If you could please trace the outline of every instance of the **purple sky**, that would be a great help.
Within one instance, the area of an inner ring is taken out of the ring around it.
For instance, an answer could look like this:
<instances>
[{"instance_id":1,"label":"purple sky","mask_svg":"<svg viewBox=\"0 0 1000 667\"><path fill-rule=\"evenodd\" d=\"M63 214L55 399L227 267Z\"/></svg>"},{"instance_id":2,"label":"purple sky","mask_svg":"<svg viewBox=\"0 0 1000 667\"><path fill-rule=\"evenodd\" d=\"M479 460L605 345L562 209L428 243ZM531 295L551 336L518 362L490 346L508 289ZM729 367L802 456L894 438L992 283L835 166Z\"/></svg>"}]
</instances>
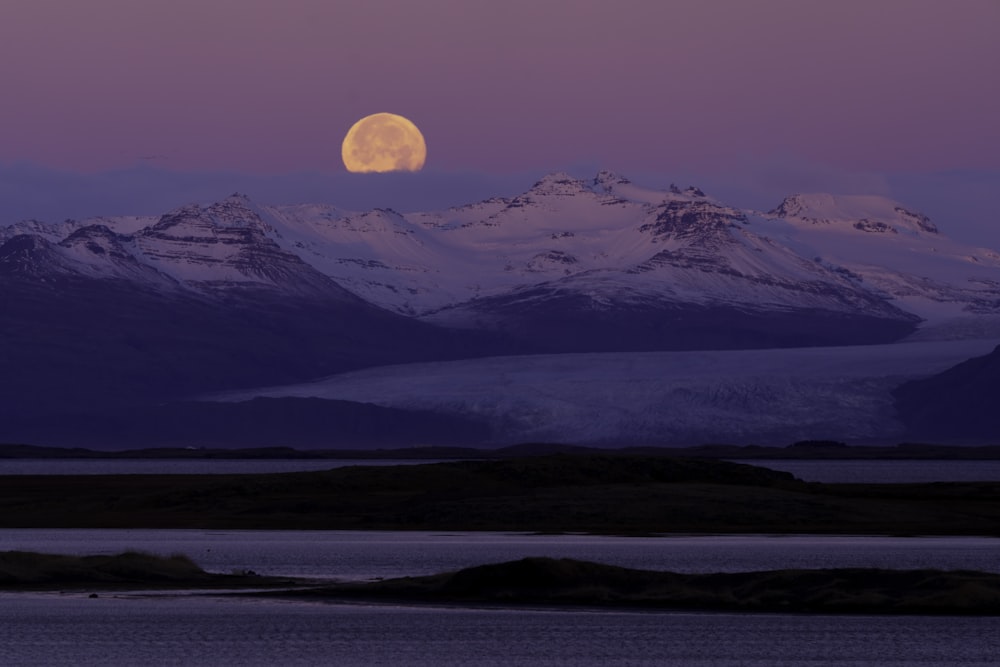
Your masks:
<instances>
[{"instance_id":1,"label":"purple sky","mask_svg":"<svg viewBox=\"0 0 1000 667\"><path fill-rule=\"evenodd\" d=\"M421 128L429 145L425 181L460 200L491 188L520 188L538 173L560 169L586 171L607 166L640 180L693 178L755 206L774 205L773 197L801 189L883 192L940 216L950 198L974 196L959 221L965 230L996 232L1000 159L1000 1L984 0L491 0L5 0L0 11L0 166L0 224L29 213L33 188L70 207L81 206L81 190L112 208L140 198L102 199L100 183L146 181L153 199L154 181L171 197L215 197L213 186L240 180L272 201L347 192L338 147L351 123L367 114L386 110L407 116ZM927 189L948 187L931 198Z\"/></svg>"}]
</instances>

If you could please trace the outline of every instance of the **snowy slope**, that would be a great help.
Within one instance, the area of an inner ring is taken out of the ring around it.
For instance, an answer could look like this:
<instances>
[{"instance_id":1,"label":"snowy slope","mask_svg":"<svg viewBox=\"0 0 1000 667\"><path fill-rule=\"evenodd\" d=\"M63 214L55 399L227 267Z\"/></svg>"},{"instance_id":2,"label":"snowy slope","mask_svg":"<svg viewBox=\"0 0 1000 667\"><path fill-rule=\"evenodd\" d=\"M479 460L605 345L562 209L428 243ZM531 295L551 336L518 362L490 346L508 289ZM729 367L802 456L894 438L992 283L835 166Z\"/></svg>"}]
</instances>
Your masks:
<instances>
[{"instance_id":1,"label":"snowy slope","mask_svg":"<svg viewBox=\"0 0 1000 667\"><path fill-rule=\"evenodd\" d=\"M274 230L265 220L266 216L244 196L238 194L206 207L190 205L157 217L135 217L99 218L50 224L31 220L18 223L3 229L0 238L0 261L5 261L10 272L16 268L25 275L73 276L96 279L118 279L142 285L207 293L224 292L236 287L261 289L293 295L310 295L356 302L360 301L292 252L285 251L273 240ZM45 248L29 256L21 251L16 262L10 256L14 246L6 243L14 239L20 247Z\"/></svg>"},{"instance_id":2,"label":"snowy slope","mask_svg":"<svg viewBox=\"0 0 1000 667\"><path fill-rule=\"evenodd\" d=\"M258 396L314 397L360 401L391 407L420 409L483 418L493 425L496 442L557 441L580 443L786 443L809 438L856 440L892 439L903 431L895 419L890 390L907 380L932 375L968 358L990 352L1000 339L825 348L764 350L543 355L383 367L333 376L318 382L216 396L207 400L243 401Z\"/></svg>"},{"instance_id":3,"label":"snowy slope","mask_svg":"<svg viewBox=\"0 0 1000 667\"><path fill-rule=\"evenodd\" d=\"M297 295L307 294L353 300L352 296L296 254L280 247L273 239L275 231L265 219L265 215L244 196L238 194L208 207L189 206L160 217L155 224L141 229L130 237L136 250L149 265L190 287L206 289L229 289L233 287L255 287Z\"/></svg>"},{"instance_id":4,"label":"snowy slope","mask_svg":"<svg viewBox=\"0 0 1000 667\"><path fill-rule=\"evenodd\" d=\"M590 183L559 173L546 176L525 193L509 200L497 199L441 212L403 214L379 210L357 214L316 207L280 207L267 209L275 221L276 239L344 286L374 303L408 314L426 315L488 297L512 294L548 283L556 290L571 290L588 295L598 303L620 298L627 301L646 298L708 303L757 304L767 307L796 306L856 309L866 299L877 312L882 305L840 274L753 234L743 213L706 196L696 189L660 191L638 188L620 176L603 171ZM460 310L433 316L432 320L458 324L471 317Z\"/></svg>"},{"instance_id":5,"label":"snowy slope","mask_svg":"<svg viewBox=\"0 0 1000 667\"><path fill-rule=\"evenodd\" d=\"M386 209L352 212L329 205L259 206L239 194L209 206L188 206L157 217L122 217L48 223L31 220L0 228L0 245L18 236L49 244L29 268L24 253L7 264L34 276L51 271L142 282L211 294L246 288L347 299L349 293L390 311L451 327L521 330L522 337L565 337L542 320L589 313L611 328L617 318L635 317L636 326L665 331L694 317L702 330L744 317L747 331L762 327L760 315L785 317L779 326L793 330L818 313L820 326L842 331L885 328L874 339L889 340L903 335L922 319L926 328L977 329L984 316L1000 316L1000 252L965 246L948 239L925 217L887 199L873 196L794 195L768 213L737 210L693 187L658 190L638 187L621 176L604 170L588 181L559 173L548 175L518 197L492 199L442 211L402 213ZM802 337L816 343L815 333L803 329Z\"/></svg>"},{"instance_id":6,"label":"snowy slope","mask_svg":"<svg viewBox=\"0 0 1000 667\"><path fill-rule=\"evenodd\" d=\"M826 194L806 194L789 197L771 212L751 216L753 229L819 264L842 271L858 284L890 297L896 305L925 319L933 325L959 317L980 314L1000 314L1000 253L994 250L971 247L948 239L924 216L906 209L900 203L878 196L837 196Z\"/></svg>"},{"instance_id":7,"label":"snowy slope","mask_svg":"<svg viewBox=\"0 0 1000 667\"><path fill-rule=\"evenodd\" d=\"M118 234L126 235L134 233L155 223L159 219L155 216L121 216L117 217L98 217L81 220L68 219L61 222L53 223L31 219L20 221L10 225L0 226L0 244L14 236L25 234L38 236L53 243L57 243L76 231L84 227L99 225L106 227Z\"/></svg>"},{"instance_id":8,"label":"snowy slope","mask_svg":"<svg viewBox=\"0 0 1000 667\"><path fill-rule=\"evenodd\" d=\"M638 187L619 175L604 171L588 182L557 173L547 176L522 195L509 199L495 199L443 211L404 214L382 210L354 213L321 206L268 207L277 242L360 296L383 307L448 325L482 326L496 323L498 307L531 304L555 294L583 295L593 307L673 302L767 309L810 308L894 318L893 307L938 324L956 317L1000 313L1000 252L968 247L947 239L927 218L885 198L872 196L794 195L768 214L734 209L694 188L655 190Z\"/></svg>"},{"instance_id":9,"label":"snowy slope","mask_svg":"<svg viewBox=\"0 0 1000 667\"><path fill-rule=\"evenodd\" d=\"M418 315L483 296L500 294L523 286L592 269L620 268L623 262L640 261L649 255L644 250L649 241L630 234L628 227L640 222L648 207L604 194L595 194L586 185L563 174L551 174L524 194L512 199L495 199L443 211L402 214L387 209L356 213L315 206L275 207L267 209L275 221L278 242L294 251L342 285L374 303L402 313Z\"/></svg>"}]
</instances>

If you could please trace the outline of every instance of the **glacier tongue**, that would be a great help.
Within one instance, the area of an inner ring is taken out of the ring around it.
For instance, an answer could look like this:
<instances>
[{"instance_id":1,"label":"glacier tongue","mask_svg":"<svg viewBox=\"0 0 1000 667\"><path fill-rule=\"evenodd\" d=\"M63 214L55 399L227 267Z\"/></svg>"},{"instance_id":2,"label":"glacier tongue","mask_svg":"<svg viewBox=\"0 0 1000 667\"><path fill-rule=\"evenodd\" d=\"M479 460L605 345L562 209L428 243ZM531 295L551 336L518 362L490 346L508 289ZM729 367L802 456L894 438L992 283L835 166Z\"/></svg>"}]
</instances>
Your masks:
<instances>
[{"instance_id":1,"label":"glacier tongue","mask_svg":"<svg viewBox=\"0 0 1000 667\"><path fill-rule=\"evenodd\" d=\"M474 416L490 422L498 444L532 441L554 441L578 443L646 443L695 444L707 442L782 444L804 439L873 440L896 438L903 430L894 415L890 390L907 380L934 374L968 358L992 351L1000 338L833 348L547 355L390 366L333 376L314 383L233 393L207 400L243 401L255 397L312 397L368 402L384 406Z\"/></svg>"}]
</instances>

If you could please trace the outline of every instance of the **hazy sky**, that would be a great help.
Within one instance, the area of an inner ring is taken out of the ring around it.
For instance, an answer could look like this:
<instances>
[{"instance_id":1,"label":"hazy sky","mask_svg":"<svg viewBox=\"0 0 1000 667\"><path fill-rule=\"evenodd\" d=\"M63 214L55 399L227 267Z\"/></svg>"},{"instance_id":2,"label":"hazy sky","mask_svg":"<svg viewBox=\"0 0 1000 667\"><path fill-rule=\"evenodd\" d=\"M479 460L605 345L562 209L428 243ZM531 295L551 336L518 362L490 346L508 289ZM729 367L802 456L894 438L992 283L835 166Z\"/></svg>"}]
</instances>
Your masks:
<instances>
[{"instance_id":1,"label":"hazy sky","mask_svg":"<svg viewBox=\"0 0 1000 667\"><path fill-rule=\"evenodd\" d=\"M34 205L24 192L69 182L76 193L49 190L49 205L79 201L81 190L100 200L100 184L126 173L160 174L164 193L181 181L199 185L242 178L270 195L305 196L293 173L322 191L322 177L345 184L338 147L351 123L367 114L386 110L407 116L422 129L428 144L427 178L444 190L450 173L458 196L462 183L507 184L550 170L611 168L630 175L698 177L749 200L795 189L879 191L899 197L910 192L898 182L924 184L910 189L918 196L945 182L981 197L963 224L991 225L1000 168L1000 2L993 0L292 0L5 0L0 7L0 192L0 223ZM929 205L941 210L950 190Z\"/></svg>"}]
</instances>

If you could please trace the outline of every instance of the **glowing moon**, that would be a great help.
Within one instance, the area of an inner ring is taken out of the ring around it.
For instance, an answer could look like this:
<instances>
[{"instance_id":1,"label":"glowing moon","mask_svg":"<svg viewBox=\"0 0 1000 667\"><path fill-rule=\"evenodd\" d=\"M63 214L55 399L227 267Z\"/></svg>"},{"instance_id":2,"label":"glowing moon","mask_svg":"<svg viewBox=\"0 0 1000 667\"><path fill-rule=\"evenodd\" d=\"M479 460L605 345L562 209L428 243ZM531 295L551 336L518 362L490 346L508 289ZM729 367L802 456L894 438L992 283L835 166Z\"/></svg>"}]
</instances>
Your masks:
<instances>
[{"instance_id":1,"label":"glowing moon","mask_svg":"<svg viewBox=\"0 0 1000 667\"><path fill-rule=\"evenodd\" d=\"M342 146L342 159L348 171L357 172L419 171L424 165L426 157L426 146L423 136L416 126L405 117L389 113L377 113L365 117L355 123L346 134Z\"/></svg>"}]
</instances>

